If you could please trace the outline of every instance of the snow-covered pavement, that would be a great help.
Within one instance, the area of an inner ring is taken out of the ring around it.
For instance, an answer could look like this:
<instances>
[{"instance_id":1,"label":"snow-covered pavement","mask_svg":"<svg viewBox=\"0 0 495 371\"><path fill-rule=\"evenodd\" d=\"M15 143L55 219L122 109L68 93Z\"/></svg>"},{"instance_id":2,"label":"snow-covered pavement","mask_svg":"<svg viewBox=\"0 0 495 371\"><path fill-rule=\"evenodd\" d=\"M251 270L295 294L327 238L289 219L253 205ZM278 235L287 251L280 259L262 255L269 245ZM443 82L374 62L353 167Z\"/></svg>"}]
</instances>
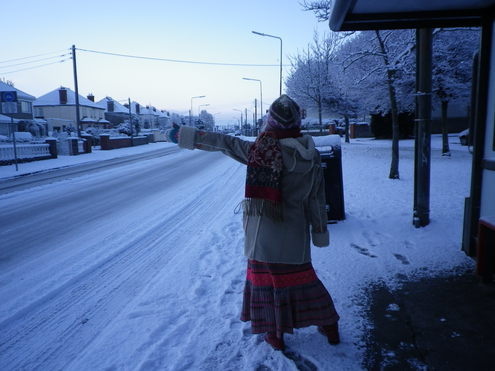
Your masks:
<instances>
[{"instance_id":1,"label":"snow-covered pavement","mask_svg":"<svg viewBox=\"0 0 495 371\"><path fill-rule=\"evenodd\" d=\"M0 247L0 370L190 370L297 370L295 362L265 344L259 336L250 334L249 325L239 321L245 269L241 216L234 212L243 194L245 167L220 154L183 150L166 156L0 196L2 243ZM452 143L452 158L440 157L438 139L434 137L432 154L431 225L417 230L412 226L413 156L412 141L401 141L400 180L388 180L390 150L388 141L357 140L343 146L344 193L347 219L331 226L331 248L313 249L313 261L320 278L332 294L341 317L342 344L331 348L314 328L301 329L286 337L287 346L321 369L360 370L363 353L363 336L368 326L360 310L367 300L362 289L377 280L393 288L397 277L431 275L472 263L460 250L464 197L468 196L471 156L465 147ZM158 144L150 149L171 144Z\"/></svg>"}]
</instances>

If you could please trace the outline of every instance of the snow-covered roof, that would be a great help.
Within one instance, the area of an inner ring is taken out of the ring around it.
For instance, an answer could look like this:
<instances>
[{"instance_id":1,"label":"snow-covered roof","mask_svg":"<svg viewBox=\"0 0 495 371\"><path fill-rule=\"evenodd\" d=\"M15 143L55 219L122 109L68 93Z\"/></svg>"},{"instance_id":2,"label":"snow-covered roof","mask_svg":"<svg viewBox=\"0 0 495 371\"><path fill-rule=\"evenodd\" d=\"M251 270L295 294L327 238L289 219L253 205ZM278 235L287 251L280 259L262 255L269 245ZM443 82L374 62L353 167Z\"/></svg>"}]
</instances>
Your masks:
<instances>
[{"instance_id":1,"label":"snow-covered roof","mask_svg":"<svg viewBox=\"0 0 495 371\"><path fill-rule=\"evenodd\" d=\"M33 101L37 98L36 97L26 93L12 86L1 81L0 82L0 91L16 91L17 93L18 99L28 100L29 101Z\"/></svg>"},{"instance_id":2,"label":"snow-covered roof","mask_svg":"<svg viewBox=\"0 0 495 371\"><path fill-rule=\"evenodd\" d=\"M114 103L114 108L112 112L115 113L127 113L130 111L126 107L117 101L112 98L107 96L94 104L98 105L101 108L105 109L106 112L108 107L106 102L113 101Z\"/></svg>"},{"instance_id":3,"label":"snow-covered roof","mask_svg":"<svg viewBox=\"0 0 495 371\"><path fill-rule=\"evenodd\" d=\"M151 115L159 117L162 116L166 116L166 114L162 113L160 110L153 106L141 106L140 113L140 114L145 115Z\"/></svg>"},{"instance_id":4,"label":"snow-covered roof","mask_svg":"<svg viewBox=\"0 0 495 371\"><path fill-rule=\"evenodd\" d=\"M60 87L38 98L33 102L33 106L55 106L62 105L60 102L59 90L64 89L67 91L67 103L63 105L75 105L75 92L68 88ZM79 94L79 102L80 106L85 106L99 109L103 109L95 103L84 97Z\"/></svg>"},{"instance_id":5,"label":"snow-covered roof","mask_svg":"<svg viewBox=\"0 0 495 371\"><path fill-rule=\"evenodd\" d=\"M87 117L82 118L80 121L83 122L96 122L97 120L93 118Z\"/></svg>"}]
</instances>

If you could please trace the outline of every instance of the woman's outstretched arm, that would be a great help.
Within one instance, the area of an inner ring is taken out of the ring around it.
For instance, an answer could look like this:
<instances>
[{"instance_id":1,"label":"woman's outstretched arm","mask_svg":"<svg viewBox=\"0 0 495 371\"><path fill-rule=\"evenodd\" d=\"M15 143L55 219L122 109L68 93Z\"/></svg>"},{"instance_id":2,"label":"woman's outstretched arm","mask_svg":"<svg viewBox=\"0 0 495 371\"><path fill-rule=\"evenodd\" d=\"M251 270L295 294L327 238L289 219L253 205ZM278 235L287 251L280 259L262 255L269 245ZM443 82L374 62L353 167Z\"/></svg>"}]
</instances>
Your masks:
<instances>
[{"instance_id":1,"label":"woman's outstretched arm","mask_svg":"<svg viewBox=\"0 0 495 371\"><path fill-rule=\"evenodd\" d=\"M253 145L253 142L243 140L239 138L229 135L218 133L198 130L192 127L186 126L180 126L175 134L174 142L176 142L182 148L191 149L199 149L207 151L219 151L244 164L247 164L247 159L250 147Z\"/></svg>"}]
</instances>

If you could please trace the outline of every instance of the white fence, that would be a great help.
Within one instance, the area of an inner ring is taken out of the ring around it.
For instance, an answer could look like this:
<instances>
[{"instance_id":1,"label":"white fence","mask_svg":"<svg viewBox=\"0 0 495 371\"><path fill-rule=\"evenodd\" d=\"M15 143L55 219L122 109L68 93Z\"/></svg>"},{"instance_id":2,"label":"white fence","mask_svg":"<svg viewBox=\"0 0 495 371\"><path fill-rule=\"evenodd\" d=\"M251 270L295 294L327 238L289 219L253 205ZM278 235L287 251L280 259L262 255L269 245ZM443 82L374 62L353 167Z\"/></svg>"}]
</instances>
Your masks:
<instances>
[{"instance_id":1,"label":"white fence","mask_svg":"<svg viewBox=\"0 0 495 371\"><path fill-rule=\"evenodd\" d=\"M16 144L17 158L20 159L24 159L42 157L46 157L50 156L49 145L44 143L42 144ZM9 161L15 159L14 150L13 144L0 144L0 161Z\"/></svg>"}]
</instances>

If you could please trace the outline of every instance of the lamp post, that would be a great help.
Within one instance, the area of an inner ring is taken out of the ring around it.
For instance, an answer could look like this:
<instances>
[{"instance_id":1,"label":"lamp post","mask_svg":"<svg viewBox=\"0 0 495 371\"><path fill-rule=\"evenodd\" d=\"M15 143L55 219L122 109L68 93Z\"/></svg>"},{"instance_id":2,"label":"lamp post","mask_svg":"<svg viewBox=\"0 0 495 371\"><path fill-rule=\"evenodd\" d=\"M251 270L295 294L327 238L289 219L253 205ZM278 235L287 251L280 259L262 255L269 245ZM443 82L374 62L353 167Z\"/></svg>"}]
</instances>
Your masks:
<instances>
[{"instance_id":1,"label":"lamp post","mask_svg":"<svg viewBox=\"0 0 495 371\"><path fill-rule=\"evenodd\" d=\"M260 88L260 110L261 114L260 117L262 117L264 112L263 111L262 94L262 81L258 79L248 78L247 77L243 77L244 80L257 81L259 82Z\"/></svg>"},{"instance_id":2,"label":"lamp post","mask_svg":"<svg viewBox=\"0 0 495 371\"><path fill-rule=\"evenodd\" d=\"M207 97L204 95L200 95L202 96L195 96L191 97L191 108L189 114L189 126L192 126L192 121L193 105L193 99L202 98Z\"/></svg>"},{"instance_id":3,"label":"lamp post","mask_svg":"<svg viewBox=\"0 0 495 371\"><path fill-rule=\"evenodd\" d=\"M243 119L243 111L239 109L234 109L232 110L240 112L240 124L239 128L242 133Z\"/></svg>"},{"instance_id":4,"label":"lamp post","mask_svg":"<svg viewBox=\"0 0 495 371\"><path fill-rule=\"evenodd\" d=\"M263 112L262 93L262 81L259 79L255 79L251 78L243 77L244 80L255 81L259 82L260 88L260 118L263 118ZM254 125L257 131L258 128L256 115L255 117L255 123Z\"/></svg>"},{"instance_id":5,"label":"lamp post","mask_svg":"<svg viewBox=\"0 0 495 371\"><path fill-rule=\"evenodd\" d=\"M282 38L277 36L267 34L255 31L252 31L254 34L267 37L276 38L280 40L280 67L279 90L279 95L282 95Z\"/></svg>"}]
</instances>

